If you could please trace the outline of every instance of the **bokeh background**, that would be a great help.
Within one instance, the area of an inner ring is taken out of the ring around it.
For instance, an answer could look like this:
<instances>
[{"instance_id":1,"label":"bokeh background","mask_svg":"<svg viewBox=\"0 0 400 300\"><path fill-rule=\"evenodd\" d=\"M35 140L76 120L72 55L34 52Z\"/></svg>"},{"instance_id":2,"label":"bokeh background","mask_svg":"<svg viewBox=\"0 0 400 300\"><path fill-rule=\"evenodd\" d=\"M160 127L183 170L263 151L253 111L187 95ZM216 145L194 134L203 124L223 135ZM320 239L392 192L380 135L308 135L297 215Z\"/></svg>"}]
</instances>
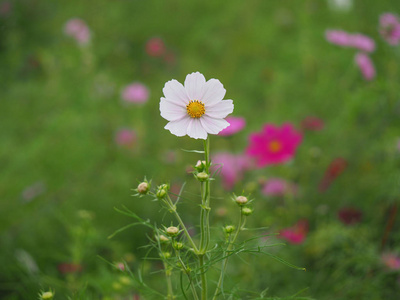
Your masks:
<instances>
[{"instance_id":1,"label":"bokeh background","mask_svg":"<svg viewBox=\"0 0 400 300\"><path fill-rule=\"evenodd\" d=\"M132 221L113 210L124 205L143 217L164 223L170 220L155 201L131 197L132 191L145 176L155 184L169 182L175 194L186 181L186 195L190 200L180 207L186 223L197 222L197 188L189 169L201 156L180 149L202 149L202 142L185 137L178 138L163 128L167 122L159 114L159 103L165 81L173 79L183 82L187 74L198 70L207 78L218 78L227 90L226 99L234 99L234 115L245 119L246 127L231 136L211 136L212 154L244 154L249 142L249 134L260 131L265 124L291 123L304 137L293 159L286 163L258 168L234 169L230 185L222 171L212 186L215 199L212 218L216 228L235 220L230 195L245 190L255 198L251 225L272 233L286 232L286 238L272 238L287 243L270 251L295 265L307 268L306 272L295 270L264 256L232 260L231 279L226 286L261 292L267 288L267 296L288 297L297 293L316 299L396 299L400 293L400 219L398 215L400 152L399 46L389 44L380 33L379 17L384 13L400 13L400 2L393 0L369 1L355 0L253 1L157 1L99 0L78 1L15 0L0 2L1 103L0 114L0 194L0 298L5 299L37 299L39 292L51 289L56 292L56 299L129 299L140 296L128 274L111 265L126 262L135 273L143 261L148 232L141 228L127 230L111 239L106 237ZM343 47L327 40L325 31L334 29L363 34L374 40L376 50L366 53L373 64L376 74L365 74L365 66L355 63L358 47ZM146 263L147 281L162 291L153 263ZM282 180L273 188L265 188L272 178ZM239 299L251 298L251 294L241 292Z\"/></svg>"}]
</instances>

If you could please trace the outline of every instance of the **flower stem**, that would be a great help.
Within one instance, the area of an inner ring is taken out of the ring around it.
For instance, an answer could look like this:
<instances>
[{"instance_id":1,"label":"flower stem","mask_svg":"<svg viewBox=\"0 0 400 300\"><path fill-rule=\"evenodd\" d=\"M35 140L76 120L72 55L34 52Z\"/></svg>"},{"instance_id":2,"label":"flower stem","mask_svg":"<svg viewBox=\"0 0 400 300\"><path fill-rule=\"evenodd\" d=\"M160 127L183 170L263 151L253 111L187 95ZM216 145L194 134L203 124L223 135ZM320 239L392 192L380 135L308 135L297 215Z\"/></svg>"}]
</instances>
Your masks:
<instances>
[{"instance_id":1,"label":"flower stem","mask_svg":"<svg viewBox=\"0 0 400 300\"><path fill-rule=\"evenodd\" d=\"M202 300L206 300L207 298L207 280L205 266L204 259L204 255L200 255L202 254L198 255L200 267L201 277L201 298Z\"/></svg>"},{"instance_id":2,"label":"flower stem","mask_svg":"<svg viewBox=\"0 0 400 300\"><path fill-rule=\"evenodd\" d=\"M242 206L240 209L240 217L238 227L233 238L233 239L228 241L228 245L226 249L226 251L224 251L223 256L227 256L229 251L230 251L237 238L239 233L243 228L246 222L246 220L242 213ZM222 264L220 276L217 285L213 298L213 300L217 299L221 291L222 284L223 282L224 276L227 266L228 261L228 257L227 257L223 260Z\"/></svg>"},{"instance_id":3,"label":"flower stem","mask_svg":"<svg viewBox=\"0 0 400 300\"><path fill-rule=\"evenodd\" d=\"M171 276L171 270L169 266L164 262L164 266L166 279L167 283L167 289L168 293L167 298L169 300L173 300L174 298L172 285Z\"/></svg>"}]
</instances>

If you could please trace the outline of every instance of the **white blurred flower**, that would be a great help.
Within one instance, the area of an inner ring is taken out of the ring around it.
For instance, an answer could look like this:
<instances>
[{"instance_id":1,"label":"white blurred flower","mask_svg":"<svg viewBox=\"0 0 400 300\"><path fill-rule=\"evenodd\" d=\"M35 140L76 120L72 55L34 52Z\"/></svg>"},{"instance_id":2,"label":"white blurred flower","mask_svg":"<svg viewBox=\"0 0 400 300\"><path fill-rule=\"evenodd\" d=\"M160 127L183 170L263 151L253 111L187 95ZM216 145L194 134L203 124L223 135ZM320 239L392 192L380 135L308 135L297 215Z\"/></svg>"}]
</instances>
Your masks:
<instances>
[{"instance_id":1,"label":"white blurred flower","mask_svg":"<svg viewBox=\"0 0 400 300\"><path fill-rule=\"evenodd\" d=\"M346 12L351 10L353 6L353 0L328 0L328 4L331 9L332 10L337 11L341 11Z\"/></svg>"},{"instance_id":2,"label":"white blurred flower","mask_svg":"<svg viewBox=\"0 0 400 300\"><path fill-rule=\"evenodd\" d=\"M167 81L163 89L164 96L160 101L160 108L161 116L170 122L164 127L177 136L183 136L187 135L192 138L199 139L207 139L207 134L217 134L230 125L224 118L229 114L233 112L234 105L232 100L223 100L226 91L220 81L216 79L211 79L206 82L205 78L199 71L186 76L184 86L176 80Z\"/></svg>"}]
</instances>

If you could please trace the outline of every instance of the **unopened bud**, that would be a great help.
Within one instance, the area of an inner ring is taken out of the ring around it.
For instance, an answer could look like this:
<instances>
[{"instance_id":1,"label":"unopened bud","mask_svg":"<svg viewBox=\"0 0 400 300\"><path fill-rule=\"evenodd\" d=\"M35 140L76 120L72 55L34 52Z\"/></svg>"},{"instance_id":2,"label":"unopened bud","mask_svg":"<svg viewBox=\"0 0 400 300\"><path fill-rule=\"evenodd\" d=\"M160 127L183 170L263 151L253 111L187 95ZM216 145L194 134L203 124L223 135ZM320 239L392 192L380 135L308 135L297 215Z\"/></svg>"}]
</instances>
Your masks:
<instances>
[{"instance_id":1,"label":"unopened bud","mask_svg":"<svg viewBox=\"0 0 400 300\"><path fill-rule=\"evenodd\" d=\"M244 207L243 209L242 207L242 215L248 216L252 214L253 212L253 210L252 209L248 207Z\"/></svg>"},{"instance_id":2,"label":"unopened bud","mask_svg":"<svg viewBox=\"0 0 400 300\"><path fill-rule=\"evenodd\" d=\"M149 192L150 187L149 183L145 182L141 182L138 186L137 189L138 193L143 194L147 194L148 190Z\"/></svg>"},{"instance_id":3,"label":"unopened bud","mask_svg":"<svg viewBox=\"0 0 400 300\"><path fill-rule=\"evenodd\" d=\"M180 230L176 227L173 226L169 227L166 229L166 233L170 236L174 236L178 235L179 231Z\"/></svg>"},{"instance_id":4,"label":"unopened bud","mask_svg":"<svg viewBox=\"0 0 400 300\"><path fill-rule=\"evenodd\" d=\"M197 173L196 178L200 181L206 181L209 177L209 175L208 174L204 172L199 172L201 173Z\"/></svg>"},{"instance_id":5,"label":"unopened bud","mask_svg":"<svg viewBox=\"0 0 400 300\"><path fill-rule=\"evenodd\" d=\"M171 257L171 253L169 252L162 252L162 256L167 259Z\"/></svg>"},{"instance_id":6,"label":"unopened bud","mask_svg":"<svg viewBox=\"0 0 400 300\"><path fill-rule=\"evenodd\" d=\"M175 242L173 246L176 250L180 250L184 247L183 243L179 242Z\"/></svg>"},{"instance_id":7,"label":"unopened bud","mask_svg":"<svg viewBox=\"0 0 400 300\"><path fill-rule=\"evenodd\" d=\"M245 205L248 201L247 197L243 196L237 196L235 200L237 204L241 205Z\"/></svg>"},{"instance_id":8,"label":"unopened bud","mask_svg":"<svg viewBox=\"0 0 400 300\"><path fill-rule=\"evenodd\" d=\"M235 228L236 227L232 225L228 225L224 227L224 231L228 234L232 233L233 231L234 233Z\"/></svg>"},{"instance_id":9,"label":"unopened bud","mask_svg":"<svg viewBox=\"0 0 400 300\"><path fill-rule=\"evenodd\" d=\"M44 292L40 295L40 299L44 300L48 300L53 299L54 295L55 294L51 291L46 291L48 292Z\"/></svg>"},{"instance_id":10,"label":"unopened bud","mask_svg":"<svg viewBox=\"0 0 400 300\"><path fill-rule=\"evenodd\" d=\"M165 237L167 236L161 235L159 237L160 242L168 242L169 240L169 238Z\"/></svg>"},{"instance_id":11,"label":"unopened bud","mask_svg":"<svg viewBox=\"0 0 400 300\"><path fill-rule=\"evenodd\" d=\"M167 193L164 189L159 189L156 194L157 197L160 198L160 199L165 197Z\"/></svg>"}]
</instances>

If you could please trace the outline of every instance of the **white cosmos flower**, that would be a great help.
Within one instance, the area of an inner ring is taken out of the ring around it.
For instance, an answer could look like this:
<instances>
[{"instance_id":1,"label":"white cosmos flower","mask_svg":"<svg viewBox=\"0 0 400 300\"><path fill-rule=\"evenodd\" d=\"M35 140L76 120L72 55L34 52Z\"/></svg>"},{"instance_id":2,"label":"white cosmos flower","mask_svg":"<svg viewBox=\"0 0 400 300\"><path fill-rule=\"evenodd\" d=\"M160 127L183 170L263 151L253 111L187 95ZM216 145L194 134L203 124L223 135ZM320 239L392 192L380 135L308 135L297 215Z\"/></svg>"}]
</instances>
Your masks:
<instances>
[{"instance_id":1,"label":"white cosmos flower","mask_svg":"<svg viewBox=\"0 0 400 300\"><path fill-rule=\"evenodd\" d=\"M207 134L217 134L230 125L224 118L229 114L233 112L234 105L232 100L223 100L226 91L220 81L216 79L211 79L206 82L205 78L199 71L186 76L184 86L176 80L168 81L163 88L163 92L165 97L161 97L160 104L160 108L161 116L170 122L164 128L169 130L173 134L177 136L183 136L187 135L192 138L199 139L207 139Z\"/></svg>"}]
</instances>

